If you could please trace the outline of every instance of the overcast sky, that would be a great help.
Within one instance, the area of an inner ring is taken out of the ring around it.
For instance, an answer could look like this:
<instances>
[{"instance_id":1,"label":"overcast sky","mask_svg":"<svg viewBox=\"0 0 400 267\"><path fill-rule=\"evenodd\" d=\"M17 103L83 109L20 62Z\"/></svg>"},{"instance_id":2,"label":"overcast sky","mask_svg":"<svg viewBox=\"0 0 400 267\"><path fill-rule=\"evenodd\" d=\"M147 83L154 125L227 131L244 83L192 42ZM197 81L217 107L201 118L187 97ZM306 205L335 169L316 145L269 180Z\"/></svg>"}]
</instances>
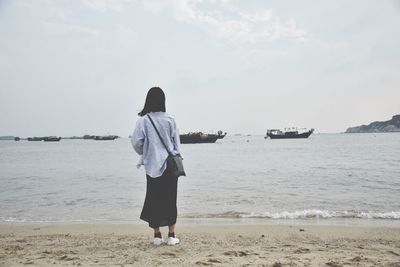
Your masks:
<instances>
[{"instance_id":1,"label":"overcast sky","mask_svg":"<svg viewBox=\"0 0 400 267\"><path fill-rule=\"evenodd\" d=\"M0 0L0 135L34 136L51 135L116 134L126 136L130 134L149 88L156 85L163 88L167 97L167 111L175 116L181 132L223 130L229 133L262 134L269 128L293 126L316 128L316 132L342 132L348 127L380 120L390 119L392 115L400 113L400 0L276 1L255 0L239 1L195 0L191 1L145 0L80 0Z\"/></svg>"}]
</instances>

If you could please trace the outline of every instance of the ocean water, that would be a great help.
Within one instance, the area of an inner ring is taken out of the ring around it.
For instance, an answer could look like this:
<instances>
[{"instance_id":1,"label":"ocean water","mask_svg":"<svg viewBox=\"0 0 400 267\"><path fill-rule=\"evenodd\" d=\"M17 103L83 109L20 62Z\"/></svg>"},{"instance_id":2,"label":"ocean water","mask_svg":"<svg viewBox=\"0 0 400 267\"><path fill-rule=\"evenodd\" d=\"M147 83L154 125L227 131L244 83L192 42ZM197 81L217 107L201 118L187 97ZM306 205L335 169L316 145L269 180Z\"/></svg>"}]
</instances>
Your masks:
<instances>
[{"instance_id":1,"label":"ocean water","mask_svg":"<svg viewBox=\"0 0 400 267\"><path fill-rule=\"evenodd\" d=\"M302 220L325 223L355 219L359 221L389 222L400 227L400 133L384 134L316 134L307 139L266 140L261 136L228 136L214 144L193 144L181 145L187 176L179 178L178 193L178 220L195 221L203 220L214 221L228 219L238 222L254 221L259 222L293 222ZM138 222L145 195L146 181L144 170L135 168L138 157L134 152L127 137L112 141L74 140L62 140L57 143L0 141L0 223L21 222L117 222Z\"/></svg>"}]
</instances>

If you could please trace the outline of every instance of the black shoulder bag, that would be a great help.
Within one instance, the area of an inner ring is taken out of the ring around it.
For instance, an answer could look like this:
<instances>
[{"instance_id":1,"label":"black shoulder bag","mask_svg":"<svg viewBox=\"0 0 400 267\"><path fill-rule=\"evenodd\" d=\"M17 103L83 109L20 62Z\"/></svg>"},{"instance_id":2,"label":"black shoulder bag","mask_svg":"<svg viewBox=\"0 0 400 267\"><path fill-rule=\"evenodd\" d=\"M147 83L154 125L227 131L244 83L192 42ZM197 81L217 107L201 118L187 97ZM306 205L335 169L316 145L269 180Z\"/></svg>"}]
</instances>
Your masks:
<instances>
[{"instance_id":1,"label":"black shoulder bag","mask_svg":"<svg viewBox=\"0 0 400 267\"><path fill-rule=\"evenodd\" d=\"M157 134L168 153L167 162L167 166L166 170L168 175L177 178L180 176L186 176L184 169L182 160L183 160L180 154L176 155L173 155L168 149L161 136L150 115L147 115L151 122Z\"/></svg>"}]
</instances>

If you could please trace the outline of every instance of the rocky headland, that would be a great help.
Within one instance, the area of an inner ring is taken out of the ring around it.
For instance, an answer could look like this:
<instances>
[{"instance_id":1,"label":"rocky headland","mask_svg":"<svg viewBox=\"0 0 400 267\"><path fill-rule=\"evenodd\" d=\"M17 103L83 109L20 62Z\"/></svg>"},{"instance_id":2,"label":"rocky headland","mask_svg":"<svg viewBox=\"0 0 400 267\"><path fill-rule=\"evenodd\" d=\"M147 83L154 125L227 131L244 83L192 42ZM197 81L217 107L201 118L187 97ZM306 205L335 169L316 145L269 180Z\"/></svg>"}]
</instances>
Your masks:
<instances>
[{"instance_id":1,"label":"rocky headland","mask_svg":"<svg viewBox=\"0 0 400 267\"><path fill-rule=\"evenodd\" d=\"M364 125L353 127L348 128L345 133L368 133L389 132L400 132L400 114L398 115L394 115L391 120L385 121L376 121L371 123L367 125Z\"/></svg>"}]
</instances>

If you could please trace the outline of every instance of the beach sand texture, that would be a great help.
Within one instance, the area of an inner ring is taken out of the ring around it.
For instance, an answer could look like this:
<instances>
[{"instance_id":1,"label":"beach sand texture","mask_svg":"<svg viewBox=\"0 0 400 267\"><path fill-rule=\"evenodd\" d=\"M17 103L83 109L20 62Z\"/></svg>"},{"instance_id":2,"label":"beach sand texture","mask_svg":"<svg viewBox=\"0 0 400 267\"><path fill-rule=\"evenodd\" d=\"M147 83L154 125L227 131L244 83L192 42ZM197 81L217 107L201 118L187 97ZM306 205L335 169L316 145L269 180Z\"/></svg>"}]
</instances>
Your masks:
<instances>
[{"instance_id":1,"label":"beach sand texture","mask_svg":"<svg viewBox=\"0 0 400 267\"><path fill-rule=\"evenodd\" d=\"M145 225L113 224L70 224L68 225L0 225L0 266L109 266L276 266L400 266L400 228L384 228L335 226L297 225L194 225L178 227L177 231L182 243L176 246L163 245L158 247L151 245L152 233ZM162 228L163 234L166 235L166 228Z\"/></svg>"}]
</instances>

